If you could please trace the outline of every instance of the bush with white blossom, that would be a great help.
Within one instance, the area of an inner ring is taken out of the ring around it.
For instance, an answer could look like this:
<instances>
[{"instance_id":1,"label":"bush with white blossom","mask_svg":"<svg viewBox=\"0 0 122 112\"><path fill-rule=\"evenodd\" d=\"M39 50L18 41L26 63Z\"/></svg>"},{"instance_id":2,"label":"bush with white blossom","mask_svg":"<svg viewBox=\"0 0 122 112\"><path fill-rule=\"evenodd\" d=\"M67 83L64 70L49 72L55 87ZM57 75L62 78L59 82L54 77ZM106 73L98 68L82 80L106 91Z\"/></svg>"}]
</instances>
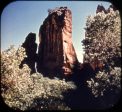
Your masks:
<instances>
[{"instance_id":1,"label":"bush with white blossom","mask_svg":"<svg viewBox=\"0 0 122 112\"><path fill-rule=\"evenodd\" d=\"M85 27L86 32L85 35L85 39L82 41L84 46L85 53L84 58L84 62L92 64L102 64L102 69L97 69L99 70L97 71L96 72L96 76L87 82L88 83L88 87L91 89L92 93L95 97L102 96L108 91L114 90L112 91L115 92L119 93L121 88L121 46L121 24L120 15L118 10L113 10L113 8L110 8L110 12L106 13L102 12L96 13L96 15L94 15L88 16L86 23L86 29ZM99 67L99 65L95 65Z\"/></svg>"},{"instance_id":2,"label":"bush with white blossom","mask_svg":"<svg viewBox=\"0 0 122 112\"><path fill-rule=\"evenodd\" d=\"M25 49L21 47L20 47L17 49L14 48L14 46L11 46L10 48L6 50L1 52L1 88L2 92L1 94L6 104L10 107L21 110L31 110L33 107L35 110L38 105L38 109L48 109L53 110L51 109L58 110L67 110L71 108L67 107L63 101L63 97L62 93L65 92L70 89L74 89L77 87L72 83L74 82L67 82L63 79L64 80L57 79L59 78L50 79L47 77L43 77L43 75L39 73L35 73L31 75L30 74L30 69L25 63L22 69L19 68L19 66L21 62L26 56ZM37 100L40 99L39 101Z\"/></svg>"},{"instance_id":3,"label":"bush with white blossom","mask_svg":"<svg viewBox=\"0 0 122 112\"><path fill-rule=\"evenodd\" d=\"M94 63L94 61L98 61L103 63L104 64L106 63L111 66L120 66L121 48L121 24L120 15L118 10L113 11L112 7L109 12L106 15L104 12L100 12L95 15L88 16L86 23L86 29L85 27L86 32L85 35L85 39L83 41L84 46L85 46L84 50L85 50L84 62L87 62Z\"/></svg>"},{"instance_id":4,"label":"bush with white blossom","mask_svg":"<svg viewBox=\"0 0 122 112\"><path fill-rule=\"evenodd\" d=\"M94 79L90 78L92 79L89 81L87 81L88 85L88 87L92 89L92 93L95 97L102 96L103 96L105 92L109 90L110 91L112 91L117 90L114 92L119 93L121 89L121 79L120 81L121 77L121 68L117 67L116 67L110 71L110 73L107 72L106 74L105 71L101 72L99 71L96 75Z\"/></svg>"}]
</instances>

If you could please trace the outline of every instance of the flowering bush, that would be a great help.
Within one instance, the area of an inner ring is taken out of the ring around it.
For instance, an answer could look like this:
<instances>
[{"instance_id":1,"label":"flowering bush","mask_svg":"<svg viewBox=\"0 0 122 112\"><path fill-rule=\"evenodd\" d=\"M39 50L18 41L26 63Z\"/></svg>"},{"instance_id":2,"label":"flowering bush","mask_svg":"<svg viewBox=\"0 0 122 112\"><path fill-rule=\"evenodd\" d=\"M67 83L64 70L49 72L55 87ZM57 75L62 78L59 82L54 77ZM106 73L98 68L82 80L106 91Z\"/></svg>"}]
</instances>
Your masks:
<instances>
[{"instance_id":1,"label":"flowering bush","mask_svg":"<svg viewBox=\"0 0 122 112\"><path fill-rule=\"evenodd\" d=\"M85 39L83 41L84 47L85 45L84 51L85 49L84 62L88 62L93 63L98 62L103 63L103 64L105 67L107 62L108 66L120 66L121 50L121 39L120 41L121 35L121 24L119 12L118 10L113 11L112 7L111 9L110 7L110 13L109 11L106 15L104 12L100 12L98 13L94 16L88 16L86 23L86 28Z\"/></svg>"},{"instance_id":2,"label":"flowering bush","mask_svg":"<svg viewBox=\"0 0 122 112\"><path fill-rule=\"evenodd\" d=\"M30 69L25 63L22 69L19 68L19 66L21 62L24 58L26 56L24 48L20 47L16 50L12 45L8 50L4 51L2 51L1 56L1 84L2 96L6 104L15 109L25 110L34 108L35 110L38 105L39 108L37 109L70 109L65 104L62 99L63 99L63 97L62 93L67 91L69 89L75 89L75 85L71 82L67 82L64 80L59 80L58 78L52 79L46 78L48 77L43 77L43 75L38 73L33 73L35 74L30 75Z\"/></svg>"},{"instance_id":3,"label":"flowering bush","mask_svg":"<svg viewBox=\"0 0 122 112\"><path fill-rule=\"evenodd\" d=\"M92 89L92 93L95 97L102 96L103 96L105 92L109 90L112 91L114 90L116 92L120 92L121 88L121 79L120 81L121 77L121 68L117 67L116 67L110 71L110 73L107 72L106 74L105 71L97 73L94 79L90 78L92 79L89 81L87 81L88 85L88 87Z\"/></svg>"},{"instance_id":4,"label":"flowering bush","mask_svg":"<svg viewBox=\"0 0 122 112\"><path fill-rule=\"evenodd\" d=\"M110 7L110 12L106 13L104 13L104 11L96 13L96 15L94 16L88 16L86 23L86 27L85 29L86 31L85 36L86 36L84 40L83 41L85 48L84 62L87 62L96 66L94 67L98 67L95 78L91 78L91 80L87 81L89 89L90 87L92 92L92 93L95 97L102 96L109 91L110 92L114 93L115 92L120 92L120 88L121 70L121 62L120 64L121 56L121 24L119 12L120 11L116 10L115 11L111 8ZM101 63L102 65L102 69L99 69L99 64Z\"/></svg>"}]
</instances>

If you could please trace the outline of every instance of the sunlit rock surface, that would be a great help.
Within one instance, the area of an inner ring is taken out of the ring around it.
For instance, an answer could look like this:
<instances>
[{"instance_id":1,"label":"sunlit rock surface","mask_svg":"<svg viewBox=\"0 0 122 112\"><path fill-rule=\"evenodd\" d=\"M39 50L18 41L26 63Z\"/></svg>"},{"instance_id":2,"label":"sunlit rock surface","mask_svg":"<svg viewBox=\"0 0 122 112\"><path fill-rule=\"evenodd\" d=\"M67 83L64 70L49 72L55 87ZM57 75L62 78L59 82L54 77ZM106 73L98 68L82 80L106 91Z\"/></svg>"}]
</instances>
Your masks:
<instances>
[{"instance_id":1,"label":"sunlit rock surface","mask_svg":"<svg viewBox=\"0 0 122 112\"><path fill-rule=\"evenodd\" d=\"M70 10L66 7L59 7L61 8L56 8L52 10L50 9L47 11L49 12L48 16L45 20L41 26L39 30L39 37L40 41L38 55L39 59L37 65L37 70L40 72L45 72L51 74L51 73L62 74L69 75L67 74L72 74L74 66L78 62L77 59L76 53L73 46L72 41L72 15Z\"/></svg>"}]
</instances>

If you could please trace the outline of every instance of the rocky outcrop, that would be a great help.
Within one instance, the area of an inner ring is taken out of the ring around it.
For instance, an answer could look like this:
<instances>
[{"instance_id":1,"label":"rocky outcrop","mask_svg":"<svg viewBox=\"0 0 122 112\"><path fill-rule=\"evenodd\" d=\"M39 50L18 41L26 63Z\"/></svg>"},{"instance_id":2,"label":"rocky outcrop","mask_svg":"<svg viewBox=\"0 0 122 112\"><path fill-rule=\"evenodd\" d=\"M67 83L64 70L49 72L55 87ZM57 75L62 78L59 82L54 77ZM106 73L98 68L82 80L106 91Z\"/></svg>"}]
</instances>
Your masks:
<instances>
[{"instance_id":1,"label":"rocky outcrop","mask_svg":"<svg viewBox=\"0 0 122 112\"><path fill-rule=\"evenodd\" d=\"M108 9L105 9L103 5L98 5L97 8L96 13L102 12L102 11L106 14L110 12L110 8L111 9L114 11L116 11L117 10L115 6L114 5L110 5Z\"/></svg>"},{"instance_id":2,"label":"rocky outcrop","mask_svg":"<svg viewBox=\"0 0 122 112\"><path fill-rule=\"evenodd\" d=\"M26 56L22 62L21 61L20 68L24 67L23 66L23 64L27 64L31 70L31 74L36 72L35 64L37 57L36 50L37 52L37 44L35 43L36 39L36 34L34 33L29 33L26 38L24 43L22 45L23 48L24 46L25 50L27 57Z\"/></svg>"},{"instance_id":3,"label":"rocky outcrop","mask_svg":"<svg viewBox=\"0 0 122 112\"><path fill-rule=\"evenodd\" d=\"M97 13L104 11L102 12L107 13L106 9L103 7L105 6L99 5L97 7L96 13Z\"/></svg>"},{"instance_id":4,"label":"rocky outcrop","mask_svg":"<svg viewBox=\"0 0 122 112\"><path fill-rule=\"evenodd\" d=\"M39 30L39 37L40 41L38 53L38 59L37 68L38 72L45 72L50 74L52 73L63 74L67 75L68 74L72 74L73 70L74 67L77 62L77 58L72 42L72 15L70 10L66 7L59 7L61 8L56 8L53 10L48 10L49 13L47 18L45 20L41 26Z\"/></svg>"}]
</instances>

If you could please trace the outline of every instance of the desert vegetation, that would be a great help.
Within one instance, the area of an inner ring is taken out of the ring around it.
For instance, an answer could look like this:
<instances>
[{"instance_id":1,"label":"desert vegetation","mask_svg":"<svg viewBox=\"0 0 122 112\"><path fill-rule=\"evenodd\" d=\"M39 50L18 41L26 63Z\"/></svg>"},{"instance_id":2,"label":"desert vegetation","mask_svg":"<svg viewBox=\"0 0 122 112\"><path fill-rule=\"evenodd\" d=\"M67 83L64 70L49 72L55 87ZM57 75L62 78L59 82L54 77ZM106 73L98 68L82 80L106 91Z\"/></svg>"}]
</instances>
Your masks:
<instances>
[{"instance_id":1,"label":"desert vegetation","mask_svg":"<svg viewBox=\"0 0 122 112\"><path fill-rule=\"evenodd\" d=\"M108 12L101 11L96 13L96 15L92 15L87 17L86 23L85 34L85 38L82 42L84 47L85 54L84 55L84 63L77 63L74 68L73 74L62 78L55 77L56 75L52 78L46 77L44 74L36 72L31 74L31 70L25 62L21 68L20 67L21 62L27 57L25 48L22 47L16 48L12 45L6 50L2 51L0 56L1 58L1 94L5 103L10 107L16 110L61 110L84 109L96 109L106 108L110 107L114 105L118 102L120 96L121 86L121 62L120 64L121 56L121 43L120 39L121 33L121 26L120 15L118 10L114 10L110 7ZM57 8L54 10L47 11L52 14Z\"/></svg>"},{"instance_id":2,"label":"desert vegetation","mask_svg":"<svg viewBox=\"0 0 122 112\"><path fill-rule=\"evenodd\" d=\"M86 33L86 37L83 41L85 53L84 58L84 62L87 63L89 62L92 66L95 71L96 75L95 77L87 81L88 85L88 86L91 90L92 94L96 97L106 96L106 99L109 99L110 101L108 105L113 105L113 104L115 101L111 101L110 99L114 98L115 99L114 97L119 96L121 88L121 44L121 24L119 12L118 10L115 10L111 7L107 13L103 12L105 11L99 12L95 15L88 16L86 23L86 29L85 27ZM105 94L109 94L108 96ZM105 105L106 105L106 104L104 101Z\"/></svg>"},{"instance_id":3,"label":"desert vegetation","mask_svg":"<svg viewBox=\"0 0 122 112\"><path fill-rule=\"evenodd\" d=\"M65 92L70 89L74 89L77 87L72 83L74 82L66 82L64 78L64 80L57 79L59 78L50 79L47 77L43 77L43 75L39 73L35 73L31 75L30 74L30 69L25 63L22 69L19 68L19 65L26 55L24 48L20 47L17 49L15 49L12 45L10 48L5 51L4 50L1 54L1 81L2 97L3 97L6 104L11 107L15 109L25 110L29 109L29 110L34 108L35 107L40 107L36 109L55 109L53 110L61 109L67 110L71 109L65 105L62 101L63 97L62 93Z\"/></svg>"}]
</instances>

